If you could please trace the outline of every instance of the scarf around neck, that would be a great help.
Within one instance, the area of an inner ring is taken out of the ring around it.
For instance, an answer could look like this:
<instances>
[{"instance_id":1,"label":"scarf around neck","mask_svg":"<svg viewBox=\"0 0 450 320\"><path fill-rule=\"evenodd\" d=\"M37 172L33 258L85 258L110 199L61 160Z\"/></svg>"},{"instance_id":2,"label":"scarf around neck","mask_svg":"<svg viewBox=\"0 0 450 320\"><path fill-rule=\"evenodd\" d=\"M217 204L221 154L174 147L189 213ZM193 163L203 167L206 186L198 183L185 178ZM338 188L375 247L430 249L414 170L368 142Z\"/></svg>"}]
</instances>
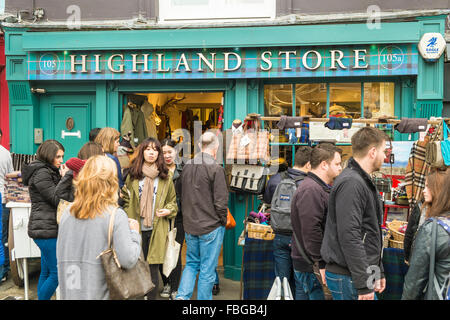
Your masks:
<instances>
[{"instance_id":1,"label":"scarf around neck","mask_svg":"<svg viewBox=\"0 0 450 320\"><path fill-rule=\"evenodd\" d=\"M144 185L140 201L140 217L144 219L144 226L148 228L152 226L153 204L153 193L154 179L158 177L159 173L156 164L149 165L151 164L144 163L142 170L144 177Z\"/></svg>"}]
</instances>

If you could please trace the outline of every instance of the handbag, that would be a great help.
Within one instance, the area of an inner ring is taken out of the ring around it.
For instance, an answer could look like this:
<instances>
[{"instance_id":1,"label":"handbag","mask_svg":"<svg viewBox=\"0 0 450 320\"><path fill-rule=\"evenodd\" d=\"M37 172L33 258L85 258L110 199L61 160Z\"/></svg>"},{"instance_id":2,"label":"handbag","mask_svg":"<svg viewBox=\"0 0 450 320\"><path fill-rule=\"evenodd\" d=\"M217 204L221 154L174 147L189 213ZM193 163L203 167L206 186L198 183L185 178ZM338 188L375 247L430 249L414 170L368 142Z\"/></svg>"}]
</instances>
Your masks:
<instances>
[{"instance_id":1,"label":"handbag","mask_svg":"<svg viewBox=\"0 0 450 320\"><path fill-rule=\"evenodd\" d=\"M262 194L265 186L267 174L265 174L265 167L257 165L233 164L232 167L231 174L230 189L236 192L241 193Z\"/></svg>"},{"instance_id":2,"label":"handbag","mask_svg":"<svg viewBox=\"0 0 450 320\"><path fill-rule=\"evenodd\" d=\"M62 215L66 209L68 207L73 203L68 201L61 199L58 205L57 210L57 215L56 220L57 218L57 224L59 224L61 220Z\"/></svg>"},{"instance_id":3,"label":"handbag","mask_svg":"<svg viewBox=\"0 0 450 320\"><path fill-rule=\"evenodd\" d=\"M445 166L444 160L442 152L442 146L441 142L446 142L442 140L442 129L444 129L444 125L448 130L448 128L444 121L439 126L436 132L432 137L427 145L426 144L425 160L428 165L435 168L444 168ZM444 136L447 136L447 130L444 130ZM444 147L445 149L445 144Z\"/></svg>"},{"instance_id":4,"label":"handbag","mask_svg":"<svg viewBox=\"0 0 450 320\"><path fill-rule=\"evenodd\" d=\"M144 296L155 287L151 279L149 264L145 261L142 250L139 258L134 267L129 269L123 269L120 265L115 251L113 247L112 236L116 211L111 213L108 234L108 248L101 253L97 258L101 257L101 261L105 274L106 280L110 295L110 300L119 300L132 299Z\"/></svg>"},{"instance_id":5,"label":"handbag","mask_svg":"<svg viewBox=\"0 0 450 320\"><path fill-rule=\"evenodd\" d=\"M171 228L168 233L166 250L165 255L163 266L163 274L168 277L176 266L178 261L181 245L176 240L177 228L174 227L174 218L171 221Z\"/></svg>"},{"instance_id":6,"label":"handbag","mask_svg":"<svg viewBox=\"0 0 450 320\"><path fill-rule=\"evenodd\" d=\"M259 114L250 114L251 120L245 120L243 127L243 132L238 131L233 134L228 148L227 159L259 160L266 162L270 160L269 145L269 140L270 136L268 130L261 130L261 122Z\"/></svg>"},{"instance_id":7,"label":"handbag","mask_svg":"<svg viewBox=\"0 0 450 320\"><path fill-rule=\"evenodd\" d=\"M230 210L228 209L226 210L228 211L227 216L226 229L233 229L236 225L235 219L234 218L230 212Z\"/></svg>"}]
</instances>

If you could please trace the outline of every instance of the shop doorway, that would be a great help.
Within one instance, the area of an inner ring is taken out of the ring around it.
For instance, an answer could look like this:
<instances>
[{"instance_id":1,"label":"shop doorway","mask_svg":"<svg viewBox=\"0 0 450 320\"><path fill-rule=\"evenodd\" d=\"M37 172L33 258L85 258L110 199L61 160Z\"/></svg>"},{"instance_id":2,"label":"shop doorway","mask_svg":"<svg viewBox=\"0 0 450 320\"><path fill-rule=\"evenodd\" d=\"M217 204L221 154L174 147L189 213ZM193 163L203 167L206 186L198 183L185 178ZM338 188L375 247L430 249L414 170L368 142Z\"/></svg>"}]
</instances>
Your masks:
<instances>
[{"instance_id":1,"label":"shop doorway","mask_svg":"<svg viewBox=\"0 0 450 320\"><path fill-rule=\"evenodd\" d=\"M194 147L194 121L200 121L202 133L209 129L218 129L223 131L224 102L224 92L220 91L216 92L207 91L207 92L197 91L199 92L169 92L131 93L124 95L125 100L123 105L122 118L127 108L136 108L142 111L144 117L148 136L156 138L161 141L166 138L170 138L178 143L190 143L190 156L193 157L198 150ZM182 250L182 265L185 266L186 256L186 245L184 244ZM218 260L218 267L223 269L223 247ZM187 137L178 129L184 129L189 133L190 141L186 141ZM139 141L140 137L133 137ZM121 135L125 134L122 130ZM179 155L185 157L185 154Z\"/></svg>"},{"instance_id":2,"label":"shop doorway","mask_svg":"<svg viewBox=\"0 0 450 320\"><path fill-rule=\"evenodd\" d=\"M194 141L194 125L195 121L201 122L201 131L202 133L209 129L223 129L223 116L224 112L223 103L224 92L200 92L184 92L134 93L126 95L126 102L123 107L123 115L126 111L126 108L137 108L141 110L144 118L147 132L147 136L156 138L161 141L166 138L170 138L178 143L185 142L189 139L191 144L191 157L195 154ZM141 137L134 137L135 142L141 142Z\"/></svg>"}]
</instances>

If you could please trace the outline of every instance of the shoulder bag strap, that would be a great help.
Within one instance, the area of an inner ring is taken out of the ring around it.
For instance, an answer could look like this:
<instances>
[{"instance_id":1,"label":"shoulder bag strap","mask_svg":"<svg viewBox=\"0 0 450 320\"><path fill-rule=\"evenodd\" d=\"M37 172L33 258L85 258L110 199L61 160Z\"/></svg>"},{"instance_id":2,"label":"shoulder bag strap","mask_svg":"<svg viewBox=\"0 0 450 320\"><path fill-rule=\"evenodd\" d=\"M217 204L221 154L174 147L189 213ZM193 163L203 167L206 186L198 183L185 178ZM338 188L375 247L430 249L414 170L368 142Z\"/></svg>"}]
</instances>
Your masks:
<instances>
[{"instance_id":1,"label":"shoulder bag strap","mask_svg":"<svg viewBox=\"0 0 450 320\"><path fill-rule=\"evenodd\" d=\"M427 300L432 300L432 296L434 284L433 280L435 275L435 257L437 230L437 223L436 219L433 219L432 223L432 227L431 244L429 272L428 286L427 297L426 295Z\"/></svg>"},{"instance_id":2,"label":"shoulder bag strap","mask_svg":"<svg viewBox=\"0 0 450 320\"><path fill-rule=\"evenodd\" d=\"M112 234L114 226L115 216L116 210L115 210L111 213L110 218L108 233L108 248L112 248Z\"/></svg>"}]
</instances>

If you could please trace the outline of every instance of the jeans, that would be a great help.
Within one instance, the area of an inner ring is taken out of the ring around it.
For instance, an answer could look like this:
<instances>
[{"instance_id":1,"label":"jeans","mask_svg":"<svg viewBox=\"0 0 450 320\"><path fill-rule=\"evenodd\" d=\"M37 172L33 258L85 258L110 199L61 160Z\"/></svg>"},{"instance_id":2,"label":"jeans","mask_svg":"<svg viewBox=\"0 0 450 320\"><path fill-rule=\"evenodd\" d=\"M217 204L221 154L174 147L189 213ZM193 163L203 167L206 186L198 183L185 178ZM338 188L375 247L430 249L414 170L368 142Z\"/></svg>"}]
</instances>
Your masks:
<instances>
[{"instance_id":1,"label":"jeans","mask_svg":"<svg viewBox=\"0 0 450 320\"><path fill-rule=\"evenodd\" d=\"M219 276L217 271L217 267L215 270L215 278L214 285L219 285Z\"/></svg>"},{"instance_id":2,"label":"jeans","mask_svg":"<svg viewBox=\"0 0 450 320\"><path fill-rule=\"evenodd\" d=\"M198 236L186 233L186 242L187 246L186 259L186 265L183 271L181 280L176 298L177 299L189 300L193 293L197 274L199 274L198 281L197 300L212 300L212 290L216 277L215 273L225 232L225 227L220 227L207 234Z\"/></svg>"},{"instance_id":3,"label":"jeans","mask_svg":"<svg viewBox=\"0 0 450 320\"><path fill-rule=\"evenodd\" d=\"M41 252L41 271L39 279L37 291L38 295L38 300L50 300L58 286L58 274L57 267L56 248L57 238L52 238L48 239L34 239L34 241L39 248Z\"/></svg>"},{"instance_id":4,"label":"jeans","mask_svg":"<svg viewBox=\"0 0 450 320\"><path fill-rule=\"evenodd\" d=\"M273 241L274 268L275 277L280 277L281 282L285 276L289 283L292 292L296 292L295 285L294 273L293 264L291 256L291 236L283 235L279 234L275 234L275 237Z\"/></svg>"},{"instance_id":5,"label":"jeans","mask_svg":"<svg viewBox=\"0 0 450 320\"><path fill-rule=\"evenodd\" d=\"M9 270L10 269L9 254L9 248L4 245L8 244L9 222L10 208L6 208L6 204L2 204L2 212L1 216L2 228L1 233L2 231L2 235L1 239L4 251L4 260L5 258L4 264L5 272Z\"/></svg>"},{"instance_id":6,"label":"jeans","mask_svg":"<svg viewBox=\"0 0 450 320\"><path fill-rule=\"evenodd\" d=\"M352 282L351 276L345 275L336 274L326 271L325 273L327 285L332 294L333 300L358 300L358 293ZM374 294L374 300L378 300L376 294Z\"/></svg>"},{"instance_id":7,"label":"jeans","mask_svg":"<svg viewBox=\"0 0 450 320\"><path fill-rule=\"evenodd\" d=\"M325 298L322 286L314 273L306 272L300 272L295 270L294 272L296 285L295 298L297 300L325 300Z\"/></svg>"}]
</instances>

